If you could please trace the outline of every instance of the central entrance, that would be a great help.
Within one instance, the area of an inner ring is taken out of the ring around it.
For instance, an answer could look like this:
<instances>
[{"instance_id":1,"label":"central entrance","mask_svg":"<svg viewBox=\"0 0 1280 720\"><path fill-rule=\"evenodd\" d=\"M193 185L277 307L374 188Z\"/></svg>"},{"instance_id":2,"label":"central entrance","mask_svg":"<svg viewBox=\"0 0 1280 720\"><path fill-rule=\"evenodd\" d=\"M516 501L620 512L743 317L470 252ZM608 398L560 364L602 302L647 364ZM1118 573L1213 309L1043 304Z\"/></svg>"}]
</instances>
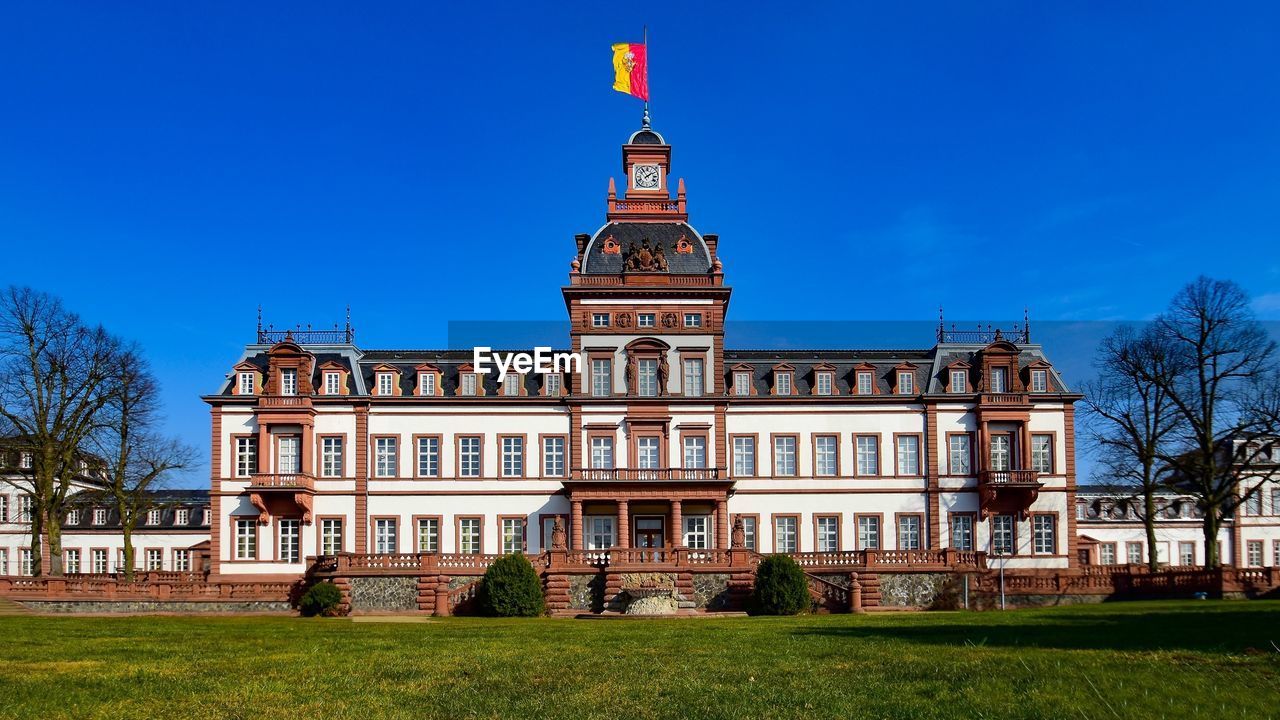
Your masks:
<instances>
[{"instance_id":1,"label":"central entrance","mask_svg":"<svg viewBox=\"0 0 1280 720\"><path fill-rule=\"evenodd\" d=\"M663 548L665 543L665 518L661 516L636 516L634 526L634 547L640 549ZM655 555L654 560L660 559Z\"/></svg>"}]
</instances>

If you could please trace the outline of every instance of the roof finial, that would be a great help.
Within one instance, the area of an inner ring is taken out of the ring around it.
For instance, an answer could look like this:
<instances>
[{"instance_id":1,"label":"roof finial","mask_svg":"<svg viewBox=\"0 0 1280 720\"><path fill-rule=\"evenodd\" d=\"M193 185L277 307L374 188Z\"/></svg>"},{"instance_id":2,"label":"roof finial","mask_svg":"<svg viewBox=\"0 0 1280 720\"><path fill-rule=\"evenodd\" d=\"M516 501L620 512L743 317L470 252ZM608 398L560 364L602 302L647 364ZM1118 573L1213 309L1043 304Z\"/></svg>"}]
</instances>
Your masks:
<instances>
[{"instance_id":1,"label":"roof finial","mask_svg":"<svg viewBox=\"0 0 1280 720\"><path fill-rule=\"evenodd\" d=\"M1029 318L1029 311L1028 307L1024 306L1024 316L1023 331L1026 343L1030 344L1031 340Z\"/></svg>"},{"instance_id":2,"label":"roof finial","mask_svg":"<svg viewBox=\"0 0 1280 720\"><path fill-rule=\"evenodd\" d=\"M940 343L944 341L945 335L945 330L943 310L943 307L940 303L938 310L938 315L939 321L937 331L937 341Z\"/></svg>"},{"instance_id":3,"label":"roof finial","mask_svg":"<svg viewBox=\"0 0 1280 720\"><path fill-rule=\"evenodd\" d=\"M257 308L257 333L259 338L258 342L261 342L261 338L263 330L262 323L262 307L260 303Z\"/></svg>"}]
</instances>

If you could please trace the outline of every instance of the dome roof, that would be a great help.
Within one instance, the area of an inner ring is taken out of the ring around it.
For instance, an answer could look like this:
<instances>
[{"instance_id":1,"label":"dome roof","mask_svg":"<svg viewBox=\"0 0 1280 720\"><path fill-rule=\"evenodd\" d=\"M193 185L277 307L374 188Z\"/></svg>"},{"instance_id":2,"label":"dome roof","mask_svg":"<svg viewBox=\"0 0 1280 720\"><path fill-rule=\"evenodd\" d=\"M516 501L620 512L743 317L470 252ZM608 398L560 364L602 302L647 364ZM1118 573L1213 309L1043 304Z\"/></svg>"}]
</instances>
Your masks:
<instances>
[{"instance_id":1,"label":"dome roof","mask_svg":"<svg viewBox=\"0 0 1280 720\"><path fill-rule=\"evenodd\" d=\"M660 246L667 266L666 272L673 274L705 274L711 271L711 258L703 237L688 224L683 222L610 222L597 231L585 248L582 266L580 272L584 274L618 274L624 272L626 257L634 250L641 250L646 244L654 254Z\"/></svg>"},{"instance_id":2,"label":"dome roof","mask_svg":"<svg viewBox=\"0 0 1280 720\"><path fill-rule=\"evenodd\" d=\"M665 145L666 141L659 133L647 127L637 131L630 136L627 144L652 145Z\"/></svg>"}]
</instances>

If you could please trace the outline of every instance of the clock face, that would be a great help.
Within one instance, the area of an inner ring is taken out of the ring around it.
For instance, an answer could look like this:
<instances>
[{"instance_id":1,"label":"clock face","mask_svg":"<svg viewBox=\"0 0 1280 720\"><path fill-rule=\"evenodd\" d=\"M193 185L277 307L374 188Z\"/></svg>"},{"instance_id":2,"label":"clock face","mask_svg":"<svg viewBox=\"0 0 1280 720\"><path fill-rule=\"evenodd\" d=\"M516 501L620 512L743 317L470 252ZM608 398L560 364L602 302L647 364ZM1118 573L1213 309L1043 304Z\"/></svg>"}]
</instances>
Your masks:
<instances>
[{"instance_id":1,"label":"clock face","mask_svg":"<svg viewBox=\"0 0 1280 720\"><path fill-rule=\"evenodd\" d=\"M655 190L660 188L660 170L658 165L636 165L634 169L634 187L638 189L653 189Z\"/></svg>"}]
</instances>

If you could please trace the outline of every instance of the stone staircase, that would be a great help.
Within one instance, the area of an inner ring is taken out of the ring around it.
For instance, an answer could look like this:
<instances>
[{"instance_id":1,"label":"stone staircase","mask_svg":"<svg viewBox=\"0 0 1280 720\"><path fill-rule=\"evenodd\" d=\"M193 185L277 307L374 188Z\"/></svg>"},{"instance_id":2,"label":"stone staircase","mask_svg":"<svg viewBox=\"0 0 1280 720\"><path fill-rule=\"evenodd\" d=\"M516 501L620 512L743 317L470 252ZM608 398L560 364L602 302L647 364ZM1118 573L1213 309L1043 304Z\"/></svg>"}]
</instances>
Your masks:
<instances>
[{"instance_id":1,"label":"stone staircase","mask_svg":"<svg viewBox=\"0 0 1280 720\"><path fill-rule=\"evenodd\" d=\"M0 617L9 616L14 616L31 615L32 611L25 606L16 602L4 598L0 598Z\"/></svg>"}]
</instances>

